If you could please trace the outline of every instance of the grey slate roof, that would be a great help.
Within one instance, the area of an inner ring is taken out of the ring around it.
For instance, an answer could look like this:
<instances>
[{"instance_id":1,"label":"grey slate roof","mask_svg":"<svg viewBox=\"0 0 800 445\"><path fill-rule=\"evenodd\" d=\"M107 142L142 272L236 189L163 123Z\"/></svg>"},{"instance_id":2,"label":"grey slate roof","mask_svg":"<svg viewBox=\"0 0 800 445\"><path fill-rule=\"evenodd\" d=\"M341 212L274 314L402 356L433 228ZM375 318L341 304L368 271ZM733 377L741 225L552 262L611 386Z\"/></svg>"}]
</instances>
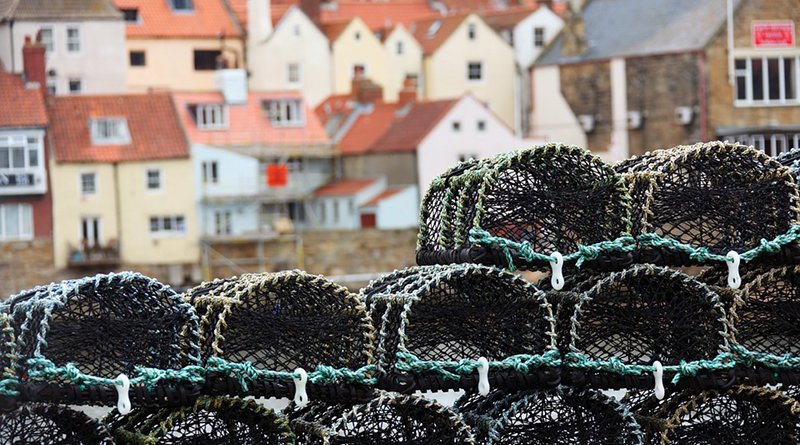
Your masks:
<instances>
[{"instance_id":1,"label":"grey slate roof","mask_svg":"<svg viewBox=\"0 0 800 445\"><path fill-rule=\"evenodd\" d=\"M0 0L0 19L6 19L11 18L19 20L85 20L89 19L100 20L122 20L122 13L116 9L111 0Z\"/></svg>"},{"instance_id":2,"label":"grey slate roof","mask_svg":"<svg viewBox=\"0 0 800 445\"><path fill-rule=\"evenodd\" d=\"M622 57L697 50L702 49L725 24L726 18L726 0L591 0L583 11L588 49L585 53L576 57L562 57L561 52L563 35L559 35L538 59L536 66L562 64ZM734 0L734 7L738 6L741 0Z\"/></svg>"}]
</instances>

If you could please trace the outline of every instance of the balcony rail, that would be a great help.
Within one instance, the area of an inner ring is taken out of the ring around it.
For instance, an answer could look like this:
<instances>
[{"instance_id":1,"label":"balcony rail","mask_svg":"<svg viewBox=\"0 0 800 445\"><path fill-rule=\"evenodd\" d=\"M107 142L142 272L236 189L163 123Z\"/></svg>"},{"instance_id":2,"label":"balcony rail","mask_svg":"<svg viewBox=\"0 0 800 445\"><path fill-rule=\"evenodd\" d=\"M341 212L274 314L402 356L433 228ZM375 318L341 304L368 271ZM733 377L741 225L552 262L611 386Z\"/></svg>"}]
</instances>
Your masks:
<instances>
[{"instance_id":1,"label":"balcony rail","mask_svg":"<svg viewBox=\"0 0 800 445\"><path fill-rule=\"evenodd\" d=\"M70 267L81 268L104 266L118 266L120 261L119 245L114 241L110 241L105 245L98 244L92 245L84 240L80 248L70 246L69 253L68 263Z\"/></svg>"}]
</instances>

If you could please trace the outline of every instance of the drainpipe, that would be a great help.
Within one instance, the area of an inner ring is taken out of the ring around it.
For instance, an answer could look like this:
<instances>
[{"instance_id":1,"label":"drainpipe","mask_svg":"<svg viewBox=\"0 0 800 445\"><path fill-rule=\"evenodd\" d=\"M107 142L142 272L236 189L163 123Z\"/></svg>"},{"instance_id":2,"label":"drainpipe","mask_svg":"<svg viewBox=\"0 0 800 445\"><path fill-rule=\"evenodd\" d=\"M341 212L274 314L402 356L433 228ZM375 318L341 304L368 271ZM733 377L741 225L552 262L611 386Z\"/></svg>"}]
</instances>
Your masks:
<instances>
[{"instance_id":1,"label":"drainpipe","mask_svg":"<svg viewBox=\"0 0 800 445\"><path fill-rule=\"evenodd\" d=\"M15 57L14 42L13 29L15 21L12 18L9 22L9 34L11 62L11 67L10 72L13 73L15 72Z\"/></svg>"},{"instance_id":2,"label":"drainpipe","mask_svg":"<svg viewBox=\"0 0 800 445\"><path fill-rule=\"evenodd\" d=\"M114 162L112 165L113 169L115 204L115 212L117 220L117 246L119 250L120 262L122 262L122 249L123 245L122 240L122 218L120 200L120 189L119 184L118 163Z\"/></svg>"},{"instance_id":3,"label":"drainpipe","mask_svg":"<svg viewBox=\"0 0 800 445\"><path fill-rule=\"evenodd\" d=\"M728 67L729 84L733 86L735 82L734 61L733 51L734 49L734 38L733 21L734 17L733 10L733 0L727 0L727 33Z\"/></svg>"},{"instance_id":4,"label":"drainpipe","mask_svg":"<svg viewBox=\"0 0 800 445\"><path fill-rule=\"evenodd\" d=\"M699 51L697 55L697 68L698 72L697 81L697 94L699 102L700 139L703 141L709 141L708 128L708 102L706 84L706 79L705 68L706 70L705 56L703 52Z\"/></svg>"}]
</instances>

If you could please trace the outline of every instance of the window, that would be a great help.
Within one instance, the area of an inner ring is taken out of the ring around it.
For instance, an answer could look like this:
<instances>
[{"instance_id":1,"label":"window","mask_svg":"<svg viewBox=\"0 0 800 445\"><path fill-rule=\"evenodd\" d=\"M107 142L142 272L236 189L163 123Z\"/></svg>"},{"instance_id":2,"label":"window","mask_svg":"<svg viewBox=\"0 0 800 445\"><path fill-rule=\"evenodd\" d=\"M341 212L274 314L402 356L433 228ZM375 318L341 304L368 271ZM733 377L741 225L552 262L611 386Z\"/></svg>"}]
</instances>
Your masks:
<instances>
[{"instance_id":1,"label":"window","mask_svg":"<svg viewBox=\"0 0 800 445\"><path fill-rule=\"evenodd\" d=\"M92 141L93 145L125 145L130 143L130 138L128 130L127 122L125 118L99 118L90 120L90 126Z\"/></svg>"},{"instance_id":2,"label":"window","mask_svg":"<svg viewBox=\"0 0 800 445\"><path fill-rule=\"evenodd\" d=\"M758 105L797 104L800 100L798 96L798 75L800 75L800 57L773 56L775 57L766 57L739 58L735 60L735 104L740 105Z\"/></svg>"},{"instance_id":3,"label":"window","mask_svg":"<svg viewBox=\"0 0 800 445\"><path fill-rule=\"evenodd\" d=\"M215 184L218 183L218 165L217 161L205 161L201 163L202 173L202 180L204 184L213 183Z\"/></svg>"},{"instance_id":4,"label":"window","mask_svg":"<svg viewBox=\"0 0 800 445\"><path fill-rule=\"evenodd\" d=\"M513 47L514 45L514 35L513 30L506 29L502 31L501 36L509 45Z\"/></svg>"},{"instance_id":5,"label":"window","mask_svg":"<svg viewBox=\"0 0 800 445\"><path fill-rule=\"evenodd\" d=\"M214 212L214 233L217 235L230 235L232 232L232 213L229 209L224 211L218 211Z\"/></svg>"},{"instance_id":6,"label":"window","mask_svg":"<svg viewBox=\"0 0 800 445\"><path fill-rule=\"evenodd\" d=\"M418 91L420 86L419 83L419 75L415 73L407 73L405 77L406 79L410 79L413 83L414 88Z\"/></svg>"},{"instance_id":7,"label":"window","mask_svg":"<svg viewBox=\"0 0 800 445\"><path fill-rule=\"evenodd\" d=\"M52 29L53 28L45 27L40 29L40 40L41 44L45 47L47 53L52 53L54 50L53 32Z\"/></svg>"},{"instance_id":8,"label":"window","mask_svg":"<svg viewBox=\"0 0 800 445\"><path fill-rule=\"evenodd\" d=\"M545 29L541 27L537 27L535 28L534 29L534 35L533 39L534 43L534 46L538 48L543 47L545 43Z\"/></svg>"},{"instance_id":9,"label":"window","mask_svg":"<svg viewBox=\"0 0 800 445\"><path fill-rule=\"evenodd\" d=\"M320 222L325 223L326 221L326 203L327 202L323 201L319 203L319 218Z\"/></svg>"},{"instance_id":10,"label":"window","mask_svg":"<svg viewBox=\"0 0 800 445\"><path fill-rule=\"evenodd\" d=\"M150 229L151 235L157 236L160 235L167 235L182 234L186 232L185 224L185 220L183 216L161 216L157 217L150 217Z\"/></svg>"},{"instance_id":11,"label":"window","mask_svg":"<svg viewBox=\"0 0 800 445\"><path fill-rule=\"evenodd\" d=\"M57 91L57 77L47 75L46 82L47 93L50 95L55 95Z\"/></svg>"},{"instance_id":12,"label":"window","mask_svg":"<svg viewBox=\"0 0 800 445\"><path fill-rule=\"evenodd\" d=\"M296 84L300 83L300 67L298 63L291 63L287 65L287 79L289 84Z\"/></svg>"},{"instance_id":13,"label":"window","mask_svg":"<svg viewBox=\"0 0 800 445\"><path fill-rule=\"evenodd\" d=\"M724 136L719 136L718 139L723 139L727 142L736 142L753 147L762 151L771 156L777 156L784 152L800 147L800 133L791 130L770 128L761 133L751 133L735 134Z\"/></svg>"},{"instance_id":14,"label":"window","mask_svg":"<svg viewBox=\"0 0 800 445\"><path fill-rule=\"evenodd\" d=\"M404 52L404 48L403 43L402 41L398 41L396 44L396 52L398 55L402 55Z\"/></svg>"},{"instance_id":15,"label":"window","mask_svg":"<svg viewBox=\"0 0 800 445\"><path fill-rule=\"evenodd\" d=\"M14 173L14 171L24 170L36 167L40 165L40 138L32 136L18 136L6 136L0 137L0 173ZM27 181L28 177L24 175L20 175L25 179L15 178L17 185L22 185L18 181Z\"/></svg>"},{"instance_id":16,"label":"window","mask_svg":"<svg viewBox=\"0 0 800 445\"><path fill-rule=\"evenodd\" d=\"M211 70L215 70L218 68L221 57L221 51L217 50L194 50L194 69L198 71Z\"/></svg>"},{"instance_id":17,"label":"window","mask_svg":"<svg viewBox=\"0 0 800 445\"><path fill-rule=\"evenodd\" d=\"M146 187L148 191L156 191L161 190L162 187L161 170L157 168L146 169Z\"/></svg>"},{"instance_id":18,"label":"window","mask_svg":"<svg viewBox=\"0 0 800 445\"><path fill-rule=\"evenodd\" d=\"M100 218L96 217L85 217L81 219L81 239L87 243L90 247L99 246L101 237L101 227Z\"/></svg>"},{"instance_id":19,"label":"window","mask_svg":"<svg viewBox=\"0 0 800 445\"><path fill-rule=\"evenodd\" d=\"M452 125L452 130L455 132L459 132L461 128L461 125L459 121L453 121L451 125Z\"/></svg>"},{"instance_id":20,"label":"window","mask_svg":"<svg viewBox=\"0 0 800 445\"><path fill-rule=\"evenodd\" d=\"M139 23L139 18L138 9L134 8L124 8L120 10L123 12L125 23Z\"/></svg>"},{"instance_id":21,"label":"window","mask_svg":"<svg viewBox=\"0 0 800 445\"><path fill-rule=\"evenodd\" d=\"M298 25L294 25L293 30L293 34L296 36L300 36L301 34L300 26Z\"/></svg>"},{"instance_id":22,"label":"window","mask_svg":"<svg viewBox=\"0 0 800 445\"><path fill-rule=\"evenodd\" d=\"M354 35L354 39L357 41L360 41L361 37L361 33L360 32L356 32Z\"/></svg>"},{"instance_id":23,"label":"window","mask_svg":"<svg viewBox=\"0 0 800 445\"><path fill-rule=\"evenodd\" d=\"M333 222L334 224L338 224L340 219L340 210L339 206L340 202L338 200L334 200L333 203Z\"/></svg>"},{"instance_id":24,"label":"window","mask_svg":"<svg viewBox=\"0 0 800 445\"><path fill-rule=\"evenodd\" d=\"M80 189L81 195L95 195L97 192L97 180L96 173L92 172L87 172L85 173L81 173L79 177L80 185Z\"/></svg>"},{"instance_id":25,"label":"window","mask_svg":"<svg viewBox=\"0 0 800 445\"><path fill-rule=\"evenodd\" d=\"M67 33L67 53L77 53L81 51L81 46L79 28L75 27L69 27L66 29Z\"/></svg>"},{"instance_id":26,"label":"window","mask_svg":"<svg viewBox=\"0 0 800 445\"><path fill-rule=\"evenodd\" d=\"M468 28L467 32L469 41L470 40L475 40L476 36L476 25L472 23L470 23L469 25L468 23Z\"/></svg>"},{"instance_id":27,"label":"window","mask_svg":"<svg viewBox=\"0 0 800 445\"><path fill-rule=\"evenodd\" d=\"M129 60L130 66L145 66L146 64L145 55L145 51L129 51Z\"/></svg>"},{"instance_id":28,"label":"window","mask_svg":"<svg viewBox=\"0 0 800 445\"><path fill-rule=\"evenodd\" d=\"M72 94L79 94L82 90L82 80L78 78L71 78L68 80L68 84L69 92Z\"/></svg>"},{"instance_id":29,"label":"window","mask_svg":"<svg viewBox=\"0 0 800 445\"><path fill-rule=\"evenodd\" d=\"M353 65L353 77L356 78L366 76L366 65L364 64L358 63Z\"/></svg>"},{"instance_id":30,"label":"window","mask_svg":"<svg viewBox=\"0 0 800 445\"><path fill-rule=\"evenodd\" d=\"M484 120L481 120L477 121L477 130L480 131L485 131L486 126L486 122Z\"/></svg>"},{"instance_id":31,"label":"window","mask_svg":"<svg viewBox=\"0 0 800 445\"><path fill-rule=\"evenodd\" d=\"M467 76L468 80L473 81L478 81L482 80L483 76L482 71L482 62L469 62L467 67L468 69Z\"/></svg>"},{"instance_id":32,"label":"window","mask_svg":"<svg viewBox=\"0 0 800 445\"><path fill-rule=\"evenodd\" d=\"M192 12L193 8L192 1L190 0L168 0L173 11L176 12Z\"/></svg>"},{"instance_id":33,"label":"window","mask_svg":"<svg viewBox=\"0 0 800 445\"><path fill-rule=\"evenodd\" d=\"M303 105L300 100L286 99L284 100L277 100L265 101L264 106L266 112L272 125L277 127L282 126L300 126L304 124L304 114Z\"/></svg>"},{"instance_id":34,"label":"window","mask_svg":"<svg viewBox=\"0 0 800 445\"><path fill-rule=\"evenodd\" d=\"M201 105L194 105L194 114L193 112L198 129L205 130L212 130L225 129L228 127L227 120L227 107L221 104L205 104Z\"/></svg>"},{"instance_id":35,"label":"window","mask_svg":"<svg viewBox=\"0 0 800 445\"><path fill-rule=\"evenodd\" d=\"M17 240L28 240L33 238L33 217L32 206L29 204L18 204L8 204L0 205L0 240L4 241Z\"/></svg>"}]
</instances>

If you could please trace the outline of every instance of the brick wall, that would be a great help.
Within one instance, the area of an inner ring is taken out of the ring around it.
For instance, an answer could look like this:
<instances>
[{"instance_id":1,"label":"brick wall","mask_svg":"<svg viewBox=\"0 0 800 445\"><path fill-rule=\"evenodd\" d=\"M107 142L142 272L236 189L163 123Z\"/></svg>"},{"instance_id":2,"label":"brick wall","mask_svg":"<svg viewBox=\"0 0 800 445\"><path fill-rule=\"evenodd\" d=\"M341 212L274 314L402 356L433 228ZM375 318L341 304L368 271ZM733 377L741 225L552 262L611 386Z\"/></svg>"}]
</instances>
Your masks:
<instances>
[{"instance_id":1,"label":"brick wall","mask_svg":"<svg viewBox=\"0 0 800 445\"><path fill-rule=\"evenodd\" d=\"M608 62L592 62L588 63L564 65L560 66L561 89L563 96L576 116L583 115L595 115L595 127L593 131L587 134L587 148L595 152L606 151L611 144L612 122L610 69Z\"/></svg>"}]
</instances>

